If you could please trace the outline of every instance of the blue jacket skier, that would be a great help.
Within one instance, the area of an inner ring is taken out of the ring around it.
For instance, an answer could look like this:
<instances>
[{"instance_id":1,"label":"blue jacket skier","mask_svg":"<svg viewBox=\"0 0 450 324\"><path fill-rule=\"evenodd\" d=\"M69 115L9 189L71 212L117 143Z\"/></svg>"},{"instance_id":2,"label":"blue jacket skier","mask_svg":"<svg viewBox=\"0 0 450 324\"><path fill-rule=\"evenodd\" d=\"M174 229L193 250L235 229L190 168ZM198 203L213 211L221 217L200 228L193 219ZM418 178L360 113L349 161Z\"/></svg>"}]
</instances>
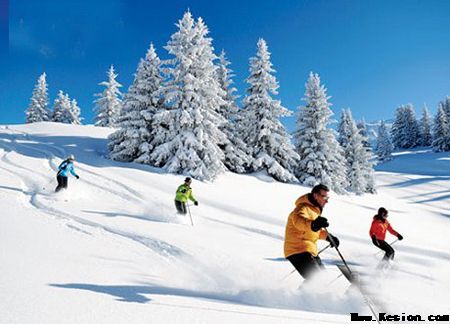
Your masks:
<instances>
[{"instance_id":1,"label":"blue jacket skier","mask_svg":"<svg viewBox=\"0 0 450 324\"><path fill-rule=\"evenodd\" d=\"M66 160L65 160L60 164L58 168L57 179L58 184L55 190L56 193L62 189L67 189L68 185L68 177L69 173L70 173L78 179L79 179L79 177L74 170L74 166L73 163L75 160L75 158L73 154L72 154L68 156Z\"/></svg>"}]
</instances>

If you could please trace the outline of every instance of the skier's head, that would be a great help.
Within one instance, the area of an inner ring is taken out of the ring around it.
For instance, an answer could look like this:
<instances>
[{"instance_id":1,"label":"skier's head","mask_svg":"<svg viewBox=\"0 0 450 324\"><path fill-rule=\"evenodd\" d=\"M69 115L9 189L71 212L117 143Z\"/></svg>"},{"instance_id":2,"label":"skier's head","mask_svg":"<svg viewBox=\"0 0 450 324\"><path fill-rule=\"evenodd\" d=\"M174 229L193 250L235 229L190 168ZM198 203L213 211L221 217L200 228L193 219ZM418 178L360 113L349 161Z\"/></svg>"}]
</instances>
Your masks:
<instances>
[{"instance_id":1,"label":"skier's head","mask_svg":"<svg viewBox=\"0 0 450 324\"><path fill-rule=\"evenodd\" d=\"M387 218L388 214L387 208L386 210L384 207L380 207L378 210L377 215L376 215L379 219L383 219Z\"/></svg>"},{"instance_id":2,"label":"skier's head","mask_svg":"<svg viewBox=\"0 0 450 324\"><path fill-rule=\"evenodd\" d=\"M75 156L72 154L70 154L67 158L67 160L71 161L75 161Z\"/></svg>"},{"instance_id":3,"label":"skier's head","mask_svg":"<svg viewBox=\"0 0 450 324\"><path fill-rule=\"evenodd\" d=\"M190 185L192 183L192 179L190 177L186 177L184 181L187 185Z\"/></svg>"},{"instance_id":4,"label":"skier's head","mask_svg":"<svg viewBox=\"0 0 450 324\"><path fill-rule=\"evenodd\" d=\"M314 186L311 192L312 195L315 200L319 205L322 208L326 205L329 199L329 188L325 185L321 184L317 184L319 185Z\"/></svg>"}]
</instances>

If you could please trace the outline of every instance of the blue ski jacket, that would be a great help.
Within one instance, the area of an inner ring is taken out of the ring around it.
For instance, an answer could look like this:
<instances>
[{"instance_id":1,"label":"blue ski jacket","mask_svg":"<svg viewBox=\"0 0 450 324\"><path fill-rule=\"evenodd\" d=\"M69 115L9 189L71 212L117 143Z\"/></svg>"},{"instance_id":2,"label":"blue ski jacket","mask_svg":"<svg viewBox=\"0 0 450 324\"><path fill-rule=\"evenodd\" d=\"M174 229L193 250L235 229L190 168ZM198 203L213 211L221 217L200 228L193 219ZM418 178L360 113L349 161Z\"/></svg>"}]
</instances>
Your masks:
<instances>
[{"instance_id":1,"label":"blue ski jacket","mask_svg":"<svg viewBox=\"0 0 450 324\"><path fill-rule=\"evenodd\" d=\"M73 176L78 177L74 170L73 163L70 161L68 160L64 160L59 166L57 175L65 177L68 177L69 171Z\"/></svg>"}]
</instances>

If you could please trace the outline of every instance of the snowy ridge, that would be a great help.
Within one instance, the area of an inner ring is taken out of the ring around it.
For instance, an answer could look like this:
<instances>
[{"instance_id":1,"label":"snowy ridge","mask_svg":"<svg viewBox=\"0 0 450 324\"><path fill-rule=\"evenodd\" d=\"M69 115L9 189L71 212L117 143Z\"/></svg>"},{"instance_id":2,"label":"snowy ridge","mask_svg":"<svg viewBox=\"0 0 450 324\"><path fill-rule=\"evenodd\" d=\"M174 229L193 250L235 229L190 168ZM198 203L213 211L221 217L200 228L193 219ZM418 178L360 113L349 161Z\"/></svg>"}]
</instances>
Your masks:
<instances>
[{"instance_id":1,"label":"snowy ridge","mask_svg":"<svg viewBox=\"0 0 450 324\"><path fill-rule=\"evenodd\" d=\"M28 125L0 126L0 201L3 211L0 220L1 267L0 272L3 282L0 292L0 323L226 323L230 322L295 323L349 323L351 312L370 315L360 295L345 292L349 283L342 278L327 286L297 290L302 281L296 272L283 280L292 268L282 255L285 222L296 198L310 190L305 187L273 181L262 173L251 175L223 174L213 183L194 181L194 194L200 203L198 207L190 206L195 227L190 226L190 219L175 215L173 203L175 188L184 180L182 175L165 174L159 169L132 163L121 163L105 159L107 138L112 129L43 122ZM333 194L323 214L330 220L330 230L341 240L341 251L351 266L367 276L376 293L394 314L447 314L450 283L447 273L450 263L448 228L450 154L417 150L399 153L393 161L379 166L376 175L378 195L340 196ZM396 264L388 277L376 277L375 267L381 256L370 242L368 231L373 214L380 205L390 210L390 220L394 228L404 235L404 241L395 244ZM69 154L76 154L75 168L81 179L69 178L69 191L53 194L57 165ZM321 256L327 268L322 281L329 284L340 273L333 265L339 260L335 251L327 249Z\"/></svg>"}]
</instances>

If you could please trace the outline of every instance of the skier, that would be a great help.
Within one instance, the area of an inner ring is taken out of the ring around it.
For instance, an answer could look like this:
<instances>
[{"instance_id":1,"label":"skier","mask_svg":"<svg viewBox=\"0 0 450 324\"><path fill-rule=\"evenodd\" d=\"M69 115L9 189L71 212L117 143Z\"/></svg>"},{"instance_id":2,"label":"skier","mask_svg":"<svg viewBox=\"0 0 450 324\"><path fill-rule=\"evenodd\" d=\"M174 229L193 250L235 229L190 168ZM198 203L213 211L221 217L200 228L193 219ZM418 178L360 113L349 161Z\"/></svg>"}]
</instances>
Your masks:
<instances>
[{"instance_id":1,"label":"skier","mask_svg":"<svg viewBox=\"0 0 450 324\"><path fill-rule=\"evenodd\" d=\"M393 248L385 241L386 231L389 231L391 234L396 236L399 240L403 240L403 236L394 230L387 219L388 215L388 211L384 207L380 207L377 214L373 218L373 219L369 233L372 240L373 244L385 252L383 259L385 261L393 260L395 252Z\"/></svg>"},{"instance_id":2,"label":"skier","mask_svg":"<svg viewBox=\"0 0 450 324\"><path fill-rule=\"evenodd\" d=\"M55 190L55 192L57 192L64 188L65 189L67 189L68 183L68 176L69 172L79 180L79 176L75 173L73 165L75 158L73 154L72 154L68 156L66 160L65 160L60 164L58 168L57 179L58 184Z\"/></svg>"},{"instance_id":3,"label":"skier","mask_svg":"<svg viewBox=\"0 0 450 324\"><path fill-rule=\"evenodd\" d=\"M198 207L198 202L194 197L192 193L192 189L190 186L192 182L192 180L190 177L186 177L184 183L177 188L175 200L175 206L179 214L187 214L186 203L188 199L192 201L193 201L194 205Z\"/></svg>"},{"instance_id":4,"label":"skier","mask_svg":"<svg viewBox=\"0 0 450 324\"><path fill-rule=\"evenodd\" d=\"M290 214L288 218L285 232L284 255L291 263L303 278L307 280L311 278L315 273L323 267L318 253L316 241L319 239L328 241L333 246L339 247L339 240L324 229L329 226L328 220L321 216L324 207L327 203L329 199L329 188L323 184L319 184L314 187L311 192L298 198L295 203L296 207Z\"/></svg>"}]
</instances>

